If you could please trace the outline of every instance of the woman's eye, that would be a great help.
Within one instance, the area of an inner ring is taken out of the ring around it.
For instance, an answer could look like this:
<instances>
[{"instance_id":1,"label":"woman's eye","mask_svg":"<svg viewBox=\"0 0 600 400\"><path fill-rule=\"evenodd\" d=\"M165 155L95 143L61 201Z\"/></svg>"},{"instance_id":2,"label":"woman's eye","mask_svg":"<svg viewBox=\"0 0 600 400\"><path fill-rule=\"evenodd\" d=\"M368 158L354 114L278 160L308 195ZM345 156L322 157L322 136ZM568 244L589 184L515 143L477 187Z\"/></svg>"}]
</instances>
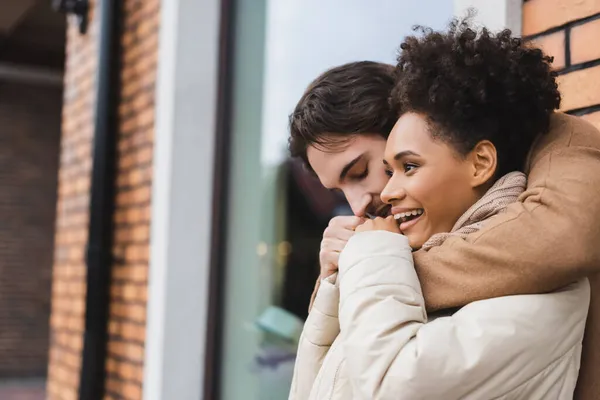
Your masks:
<instances>
[{"instance_id":1,"label":"woman's eye","mask_svg":"<svg viewBox=\"0 0 600 400\"><path fill-rule=\"evenodd\" d=\"M391 170L387 170L386 168L385 173L386 175L391 178L393 175L393 171Z\"/></svg>"},{"instance_id":2,"label":"woman's eye","mask_svg":"<svg viewBox=\"0 0 600 400\"><path fill-rule=\"evenodd\" d=\"M409 163L405 163L404 166L404 172L407 173L412 171L418 167L416 164Z\"/></svg>"}]
</instances>

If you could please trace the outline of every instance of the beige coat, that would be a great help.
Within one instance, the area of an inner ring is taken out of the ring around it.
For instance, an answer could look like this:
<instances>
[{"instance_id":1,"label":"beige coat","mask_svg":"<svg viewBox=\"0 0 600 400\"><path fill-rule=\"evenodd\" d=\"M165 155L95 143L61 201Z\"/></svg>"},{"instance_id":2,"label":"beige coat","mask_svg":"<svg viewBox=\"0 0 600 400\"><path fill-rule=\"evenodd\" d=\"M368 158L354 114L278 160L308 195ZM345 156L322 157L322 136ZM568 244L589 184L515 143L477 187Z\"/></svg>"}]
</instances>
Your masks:
<instances>
[{"instance_id":1,"label":"beige coat","mask_svg":"<svg viewBox=\"0 0 600 400\"><path fill-rule=\"evenodd\" d=\"M583 280L564 289L549 294L512 296L474 302L450 316L428 319L420 283L414 268L411 250L404 236L382 231L357 233L348 243L340 258L338 288L326 279L321 284L301 338L290 396L290 400L415 399L445 400L460 399L484 400L488 399L559 400L572 399L580 365L581 347L589 301L589 283Z\"/></svg>"}]
</instances>

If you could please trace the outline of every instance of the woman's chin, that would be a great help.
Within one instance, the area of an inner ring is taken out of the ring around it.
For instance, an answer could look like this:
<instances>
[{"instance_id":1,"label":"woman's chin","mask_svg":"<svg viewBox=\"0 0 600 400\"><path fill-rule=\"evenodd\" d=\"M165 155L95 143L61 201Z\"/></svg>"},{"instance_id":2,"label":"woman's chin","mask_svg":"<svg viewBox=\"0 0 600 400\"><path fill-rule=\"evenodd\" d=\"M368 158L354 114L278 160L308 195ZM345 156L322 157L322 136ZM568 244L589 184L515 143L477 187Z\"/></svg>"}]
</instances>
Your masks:
<instances>
[{"instance_id":1,"label":"woman's chin","mask_svg":"<svg viewBox=\"0 0 600 400\"><path fill-rule=\"evenodd\" d=\"M407 234L409 235L404 235L407 237L409 244L410 247L415 251L419 249L423 246L424 242L421 238L417 237L417 235L413 235Z\"/></svg>"}]
</instances>

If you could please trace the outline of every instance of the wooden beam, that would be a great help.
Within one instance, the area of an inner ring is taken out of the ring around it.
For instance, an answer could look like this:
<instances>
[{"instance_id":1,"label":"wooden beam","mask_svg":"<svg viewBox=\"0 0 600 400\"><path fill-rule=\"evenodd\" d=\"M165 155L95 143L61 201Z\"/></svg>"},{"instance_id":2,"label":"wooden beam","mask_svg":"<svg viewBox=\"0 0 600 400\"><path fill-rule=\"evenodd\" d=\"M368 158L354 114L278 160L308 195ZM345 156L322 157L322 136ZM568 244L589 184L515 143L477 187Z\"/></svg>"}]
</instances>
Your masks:
<instances>
[{"instance_id":1,"label":"wooden beam","mask_svg":"<svg viewBox=\"0 0 600 400\"><path fill-rule=\"evenodd\" d=\"M63 86L63 71L12 64L0 63L0 81L6 81L19 82L31 84L58 86Z\"/></svg>"},{"instance_id":2,"label":"wooden beam","mask_svg":"<svg viewBox=\"0 0 600 400\"><path fill-rule=\"evenodd\" d=\"M14 29L27 13L35 4L35 0L2 0L0 7L0 34L9 34Z\"/></svg>"}]
</instances>

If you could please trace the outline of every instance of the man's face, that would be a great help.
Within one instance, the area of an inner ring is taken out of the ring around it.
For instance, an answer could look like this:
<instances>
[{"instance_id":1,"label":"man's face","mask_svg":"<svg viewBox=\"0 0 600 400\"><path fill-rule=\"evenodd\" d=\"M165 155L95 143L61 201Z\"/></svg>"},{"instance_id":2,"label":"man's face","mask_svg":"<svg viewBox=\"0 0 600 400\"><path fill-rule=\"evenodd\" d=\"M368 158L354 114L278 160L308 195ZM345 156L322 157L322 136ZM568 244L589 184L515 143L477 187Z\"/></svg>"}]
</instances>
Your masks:
<instances>
[{"instance_id":1,"label":"man's face","mask_svg":"<svg viewBox=\"0 0 600 400\"><path fill-rule=\"evenodd\" d=\"M371 134L356 134L342 146L338 146L334 149L325 149L319 146L310 146L307 150L308 161L323 185L329 189L334 189L342 191L356 216L363 217L369 215L387 215L389 208L380 200L380 193L386 185L389 179L385 172L385 168L382 162L387 141L379 135Z\"/></svg>"}]
</instances>

